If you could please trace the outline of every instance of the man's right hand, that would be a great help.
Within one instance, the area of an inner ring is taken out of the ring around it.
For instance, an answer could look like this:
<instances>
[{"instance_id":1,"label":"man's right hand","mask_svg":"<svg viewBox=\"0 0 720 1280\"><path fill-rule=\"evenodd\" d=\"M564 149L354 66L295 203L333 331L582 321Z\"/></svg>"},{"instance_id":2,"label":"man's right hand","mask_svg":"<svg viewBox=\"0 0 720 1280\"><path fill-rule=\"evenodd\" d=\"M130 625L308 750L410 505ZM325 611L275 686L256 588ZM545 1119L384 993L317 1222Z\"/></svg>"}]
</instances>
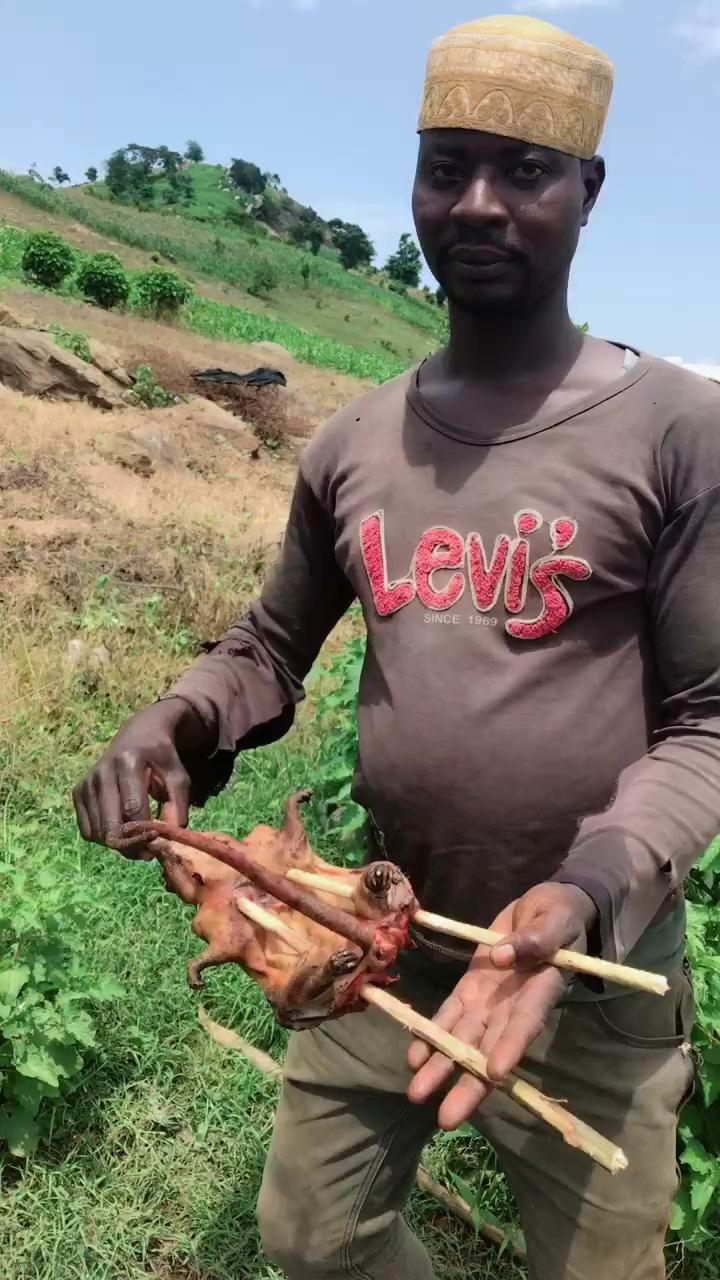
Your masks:
<instances>
[{"instance_id":1,"label":"man's right hand","mask_svg":"<svg viewBox=\"0 0 720 1280\"><path fill-rule=\"evenodd\" d=\"M160 817L176 825L185 826L188 820L190 789L190 779L182 759L183 755L211 749L210 735L204 723L188 704L179 699L169 698L149 707L130 718L117 733L96 765L74 789L73 796L79 828L84 839L112 847L114 831L123 823L151 818L150 799L158 801L161 807ZM141 847L125 852L127 857L138 858L144 856Z\"/></svg>"}]
</instances>

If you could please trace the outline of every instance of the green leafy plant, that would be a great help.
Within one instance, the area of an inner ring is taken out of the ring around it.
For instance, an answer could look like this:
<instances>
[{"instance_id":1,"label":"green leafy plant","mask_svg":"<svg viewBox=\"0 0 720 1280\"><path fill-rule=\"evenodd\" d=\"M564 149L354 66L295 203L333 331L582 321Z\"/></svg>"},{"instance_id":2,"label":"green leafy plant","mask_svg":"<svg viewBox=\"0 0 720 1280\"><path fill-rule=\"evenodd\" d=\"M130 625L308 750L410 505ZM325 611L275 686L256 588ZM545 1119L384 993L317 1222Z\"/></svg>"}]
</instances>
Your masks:
<instances>
[{"instance_id":1,"label":"green leafy plant","mask_svg":"<svg viewBox=\"0 0 720 1280\"><path fill-rule=\"evenodd\" d=\"M360 677L365 656L366 640L364 633L354 637L323 667L318 667L313 675L327 679L328 687L322 690L316 700L316 716L324 730L314 781L314 792L321 805L327 826L338 834L345 849L345 861L359 861L362 851L359 833L366 823L366 812L352 800L351 789L357 754L357 701Z\"/></svg>"},{"instance_id":2,"label":"green leafy plant","mask_svg":"<svg viewBox=\"0 0 720 1280\"><path fill-rule=\"evenodd\" d=\"M693 1039L699 1064L698 1091L681 1116L679 1161L684 1176L675 1202L671 1226L690 1251L704 1250L717 1235L717 1207L720 1196L720 836L710 846L692 872L688 886L687 952L692 971L696 1006L696 1022Z\"/></svg>"},{"instance_id":3,"label":"green leafy plant","mask_svg":"<svg viewBox=\"0 0 720 1280\"><path fill-rule=\"evenodd\" d=\"M58 234L48 231L36 231L28 234L22 254L21 265L24 275L33 282L47 288L57 288L72 272L75 260L73 250Z\"/></svg>"},{"instance_id":4,"label":"green leafy plant","mask_svg":"<svg viewBox=\"0 0 720 1280\"><path fill-rule=\"evenodd\" d=\"M143 364L136 369L130 395L134 402L149 408L155 408L168 407L176 402L178 398L175 394L158 382L151 365Z\"/></svg>"},{"instance_id":5,"label":"green leafy plant","mask_svg":"<svg viewBox=\"0 0 720 1280\"><path fill-rule=\"evenodd\" d=\"M9 862L0 864L0 1137L15 1156L27 1157L35 1150L42 1133L44 1103L59 1096L81 1072L87 1054L96 1044L92 1007L95 1002L117 997L123 993L117 982L92 976L80 950L80 940L92 903L91 896L71 875L45 869L24 870Z\"/></svg>"},{"instance_id":6,"label":"green leafy plant","mask_svg":"<svg viewBox=\"0 0 720 1280\"><path fill-rule=\"evenodd\" d=\"M83 361L91 363L92 359L87 336L80 331L68 329L56 323L48 324L48 331L52 334L57 345L69 351Z\"/></svg>"},{"instance_id":7,"label":"green leafy plant","mask_svg":"<svg viewBox=\"0 0 720 1280\"><path fill-rule=\"evenodd\" d=\"M248 287L248 292L253 296L259 297L267 295L278 287L280 281L277 270L269 260L262 260L256 267L252 281Z\"/></svg>"},{"instance_id":8,"label":"green leafy plant","mask_svg":"<svg viewBox=\"0 0 720 1280\"><path fill-rule=\"evenodd\" d=\"M166 318L175 316L183 305L190 299L192 291L187 283L173 269L157 266L136 274L132 292L133 301L140 309L158 317Z\"/></svg>"},{"instance_id":9,"label":"green leafy plant","mask_svg":"<svg viewBox=\"0 0 720 1280\"><path fill-rule=\"evenodd\" d=\"M77 272L76 281L81 292L86 299L108 309L126 303L130 293L130 283L121 262L112 252L98 252L83 259Z\"/></svg>"}]
</instances>

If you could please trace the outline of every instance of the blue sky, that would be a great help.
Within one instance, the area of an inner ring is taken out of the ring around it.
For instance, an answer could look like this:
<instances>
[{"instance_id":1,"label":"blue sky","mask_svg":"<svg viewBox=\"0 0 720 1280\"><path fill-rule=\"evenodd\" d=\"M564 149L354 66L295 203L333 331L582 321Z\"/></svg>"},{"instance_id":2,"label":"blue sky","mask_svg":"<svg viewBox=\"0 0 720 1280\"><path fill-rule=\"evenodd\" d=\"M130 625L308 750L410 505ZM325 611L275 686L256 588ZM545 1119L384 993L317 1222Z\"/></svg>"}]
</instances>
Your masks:
<instances>
[{"instance_id":1,"label":"blue sky","mask_svg":"<svg viewBox=\"0 0 720 1280\"><path fill-rule=\"evenodd\" d=\"M602 149L610 166L608 184L580 250L572 285L572 313L600 335L625 339L659 355L720 362L720 153L720 0L468 0L206 0L125 0L120 7L96 1L2 0L0 18L4 54L0 93L0 165L24 171L33 160L45 174L60 163L76 181L90 163L99 166L115 147L131 141L179 146L190 136L199 138L211 161L242 155L279 174L289 191L324 214L361 222L385 257L410 226L409 197L416 150L415 124L427 48L433 37L454 23L496 12L532 11L603 47L617 64L617 87Z\"/></svg>"}]
</instances>

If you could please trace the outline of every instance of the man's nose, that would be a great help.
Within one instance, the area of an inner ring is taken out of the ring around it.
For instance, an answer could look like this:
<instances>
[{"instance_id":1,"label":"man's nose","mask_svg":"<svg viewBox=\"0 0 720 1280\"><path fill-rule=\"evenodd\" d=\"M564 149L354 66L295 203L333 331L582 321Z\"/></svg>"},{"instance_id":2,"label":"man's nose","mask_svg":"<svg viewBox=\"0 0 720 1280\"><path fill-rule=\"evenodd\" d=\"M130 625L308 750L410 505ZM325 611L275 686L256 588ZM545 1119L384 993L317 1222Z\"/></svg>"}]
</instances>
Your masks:
<instances>
[{"instance_id":1,"label":"man's nose","mask_svg":"<svg viewBox=\"0 0 720 1280\"><path fill-rule=\"evenodd\" d=\"M453 207L454 216L464 221L477 224L498 223L507 221L508 215L506 207L494 182L486 176L478 176L471 181L464 190L460 198Z\"/></svg>"}]
</instances>

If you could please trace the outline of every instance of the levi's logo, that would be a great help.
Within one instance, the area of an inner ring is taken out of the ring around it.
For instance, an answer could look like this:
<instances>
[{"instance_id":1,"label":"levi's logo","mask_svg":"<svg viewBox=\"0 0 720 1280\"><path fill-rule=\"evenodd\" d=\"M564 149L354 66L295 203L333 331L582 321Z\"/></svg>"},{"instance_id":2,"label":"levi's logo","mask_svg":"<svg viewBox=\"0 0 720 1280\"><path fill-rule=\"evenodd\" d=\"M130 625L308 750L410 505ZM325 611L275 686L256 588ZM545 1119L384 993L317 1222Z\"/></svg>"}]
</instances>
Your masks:
<instances>
[{"instance_id":1,"label":"levi's logo","mask_svg":"<svg viewBox=\"0 0 720 1280\"><path fill-rule=\"evenodd\" d=\"M470 532L465 539L451 528L437 525L425 531L418 541L408 576L391 582L388 573L384 511L379 511L361 521L360 534L362 556L377 613L382 617L396 613L417 598L426 609L444 612L452 609L469 589L475 610L486 614L498 607L501 597L506 611L513 616L504 624L508 634L518 640L538 640L558 630L573 613L573 603L565 581L578 582L588 579L593 571L586 560L567 554L578 533L577 521L561 517L546 524L538 511L522 510L514 516L514 535L499 534L491 549L478 532ZM529 539L545 526L549 552L534 558Z\"/></svg>"}]
</instances>

